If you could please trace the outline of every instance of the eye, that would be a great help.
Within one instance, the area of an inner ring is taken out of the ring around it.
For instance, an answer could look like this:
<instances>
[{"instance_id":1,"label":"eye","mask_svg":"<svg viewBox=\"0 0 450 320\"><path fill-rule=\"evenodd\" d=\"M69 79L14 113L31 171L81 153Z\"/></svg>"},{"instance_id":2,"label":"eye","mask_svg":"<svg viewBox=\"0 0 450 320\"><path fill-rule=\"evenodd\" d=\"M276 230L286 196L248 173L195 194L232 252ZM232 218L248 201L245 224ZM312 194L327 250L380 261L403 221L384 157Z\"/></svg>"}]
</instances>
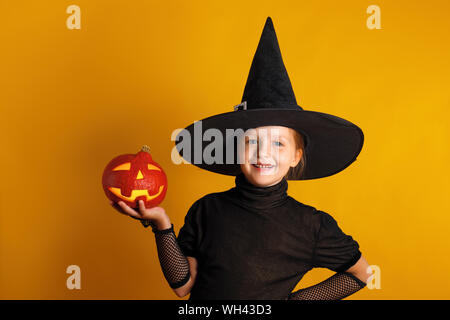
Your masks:
<instances>
[{"instance_id":1,"label":"eye","mask_svg":"<svg viewBox=\"0 0 450 320\"><path fill-rule=\"evenodd\" d=\"M161 169L151 164L148 164L148 169L151 170L156 170L161 171Z\"/></svg>"},{"instance_id":2,"label":"eye","mask_svg":"<svg viewBox=\"0 0 450 320\"><path fill-rule=\"evenodd\" d=\"M257 142L257 140L255 139L249 139L247 142L250 144L256 144Z\"/></svg>"},{"instance_id":3,"label":"eye","mask_svg":"<svg viewBox=\"0 0 450 320\"><path fill-rule=\"evenodd\" d=\"M131 164L129 161L128 163L124 163L118 166L111 170L113 171L128 170L129 172Z\"/></svg>"},{"instance_id":4,"label":"eye","mask_svg":"<svg viewBox=\"0 0 450 320\"><path fill-rule=\"evenodd\" d=\"M281 142L277 141L273 142L275 143L275 145L279 146L283 146L283 144Z\"/></svg>"}]
</instances>

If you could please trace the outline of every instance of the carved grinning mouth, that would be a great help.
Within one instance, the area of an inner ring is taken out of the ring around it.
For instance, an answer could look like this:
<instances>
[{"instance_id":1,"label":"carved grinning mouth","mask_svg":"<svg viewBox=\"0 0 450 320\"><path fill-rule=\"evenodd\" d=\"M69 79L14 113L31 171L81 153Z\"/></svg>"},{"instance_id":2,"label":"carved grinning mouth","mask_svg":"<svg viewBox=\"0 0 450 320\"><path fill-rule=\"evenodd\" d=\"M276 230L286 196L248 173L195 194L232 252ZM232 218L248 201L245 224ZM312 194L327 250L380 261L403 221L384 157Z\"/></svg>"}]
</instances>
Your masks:
<instances>
[{"instance_id":1,"label":"carved grinning mouth","mask_svg":"<svg viewBox=\"0 0 450 320\"><path fill-rule=\"evenodd\" d=\"M158 192L154 195L150 195L147 190L132 190L132 192L130 196L129 197L122 195L121 190L120 188L109 187L108 189L115 195L122 199L129 201L134 201L137 197L141 196L145 196L146 197L146 201L149 201L159 196L162 192L164 188L164 185L161 185Z\"/></svg>"}]
</instances>

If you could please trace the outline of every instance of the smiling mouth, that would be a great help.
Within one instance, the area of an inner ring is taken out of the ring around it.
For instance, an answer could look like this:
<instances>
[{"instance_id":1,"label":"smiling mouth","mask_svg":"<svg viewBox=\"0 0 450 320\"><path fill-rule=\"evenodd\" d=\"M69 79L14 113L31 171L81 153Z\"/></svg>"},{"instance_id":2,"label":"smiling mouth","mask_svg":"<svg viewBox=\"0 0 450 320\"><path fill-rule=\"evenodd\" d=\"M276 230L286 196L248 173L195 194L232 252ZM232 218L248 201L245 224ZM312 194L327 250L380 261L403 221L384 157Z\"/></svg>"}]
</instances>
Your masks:
<instances>
[{"instance_id":1,"label":"smiling mouth","mask_svg":"<svg viewBox=\"0 0 450 320\"><path fill-rule=\"evenodd\" d=\"M270 169L276 166L270 165L254 164L251 165L253 166L260 169Z\"/></svg>"}]
</instances>

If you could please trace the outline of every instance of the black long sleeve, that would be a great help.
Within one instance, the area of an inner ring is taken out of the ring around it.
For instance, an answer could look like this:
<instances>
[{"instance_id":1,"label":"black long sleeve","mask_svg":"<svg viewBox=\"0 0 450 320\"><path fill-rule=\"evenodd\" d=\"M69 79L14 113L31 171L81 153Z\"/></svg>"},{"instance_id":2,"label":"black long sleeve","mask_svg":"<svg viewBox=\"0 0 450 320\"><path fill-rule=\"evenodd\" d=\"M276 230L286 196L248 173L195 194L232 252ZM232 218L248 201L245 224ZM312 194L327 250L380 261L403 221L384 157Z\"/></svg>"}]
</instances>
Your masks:
<instances>
[{"instance_id":1,"label":"black long sleeve","mask_svg":"<svg viewBox=\"0 0 450 320\"><path fill-rule=\"evenodd\" d=\"M187 283L190 277L190 269L188 260L182 252L178 244L172 223L170 228L162 230L158 230L155 225L148 221L142 221L143 225L147 227L148 225L152 225L152 230L155 235L155 237L160 264L164 275L171 288L175 289L180 287Z\"/></svg>"},{"instance_id":2,"label":"black long sleeve","mask_svg":"<svg viewBox=\"0 0 450 320\"><path fill-rule=\"evenodd\" d=\"M340 300L358 291L367 285L365 283L350 273L344 272L340 272L321 282L313 286L302 289L292 293L289 295L288 300Z\"/></svg>"}]
</instances>

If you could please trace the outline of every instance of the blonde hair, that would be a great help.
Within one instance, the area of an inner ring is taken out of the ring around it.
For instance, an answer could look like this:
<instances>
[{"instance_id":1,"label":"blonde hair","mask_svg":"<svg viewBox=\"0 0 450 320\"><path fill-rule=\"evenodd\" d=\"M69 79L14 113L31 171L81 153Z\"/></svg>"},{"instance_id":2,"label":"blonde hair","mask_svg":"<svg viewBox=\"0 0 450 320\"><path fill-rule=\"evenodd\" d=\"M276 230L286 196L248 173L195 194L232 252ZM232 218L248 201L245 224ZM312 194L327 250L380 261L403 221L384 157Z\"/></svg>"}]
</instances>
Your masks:
<instances>
[{"instance_id":1,"label":"blonde hair","mask_svg":"<svg viewBox=\"0 0 450 320\"><path fill-rule=\"evenodd\" d=\"M306 166L305 145L304 139L302 135L296 130L292 129L294 134L295 145L296 151L300 149L302 150L302 156L298 164L294 167L290 167L286 175L285 174L285 179L289 180L290 179L296 179L299 177L301 177L304 172Z\"/></svg>"}]
</instances>

